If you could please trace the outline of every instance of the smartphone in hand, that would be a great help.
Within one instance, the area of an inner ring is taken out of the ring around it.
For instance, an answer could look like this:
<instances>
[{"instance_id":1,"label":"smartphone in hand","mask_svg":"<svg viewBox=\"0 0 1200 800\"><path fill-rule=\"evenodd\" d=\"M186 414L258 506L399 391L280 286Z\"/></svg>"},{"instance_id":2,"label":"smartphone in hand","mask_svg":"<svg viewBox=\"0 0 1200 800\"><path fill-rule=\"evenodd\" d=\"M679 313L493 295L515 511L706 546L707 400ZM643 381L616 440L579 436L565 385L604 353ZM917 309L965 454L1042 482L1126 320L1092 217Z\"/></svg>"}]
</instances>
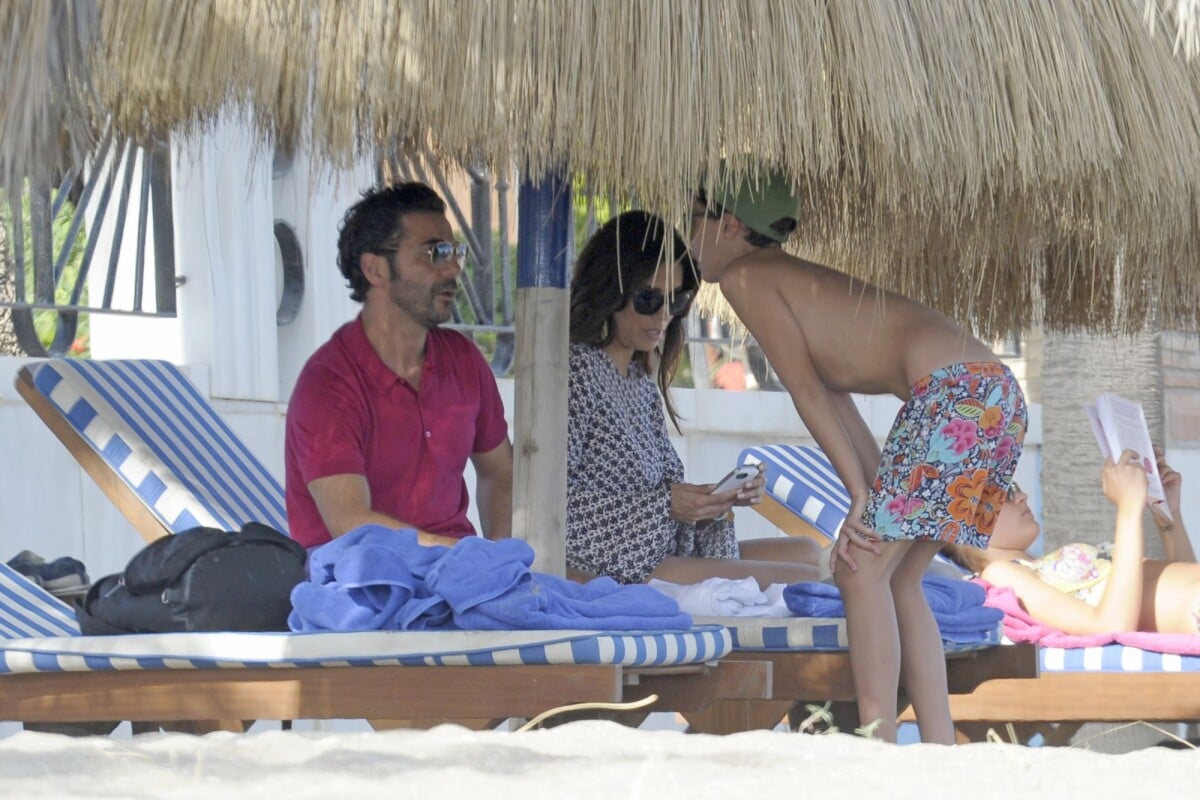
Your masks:
<instances>
[{"instance_id":1,"label":"smartphone in hand","mask_svg":"<svg viewBox=\"0 0 1200 800\"><path fill-rule=\"evenodd\" d=\"M753 465L742 465L737 467L720 480L710 494L721 494L729 492L735 489L739 489L748 481L754 478L758 473L757 467Z\"/></svg>"}]
</instances>

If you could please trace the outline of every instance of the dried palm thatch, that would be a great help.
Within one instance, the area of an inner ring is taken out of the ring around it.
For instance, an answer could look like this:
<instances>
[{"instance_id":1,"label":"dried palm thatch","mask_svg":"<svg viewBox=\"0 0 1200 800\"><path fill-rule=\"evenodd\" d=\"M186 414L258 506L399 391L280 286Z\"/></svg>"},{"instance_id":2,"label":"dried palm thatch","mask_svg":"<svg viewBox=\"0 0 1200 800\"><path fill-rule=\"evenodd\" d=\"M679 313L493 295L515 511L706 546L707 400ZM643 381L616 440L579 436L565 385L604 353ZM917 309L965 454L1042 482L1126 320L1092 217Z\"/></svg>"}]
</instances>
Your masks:
<instances>
[{"instance_id":1,"label":"dried palm thatch","mask_svg":"<svg viewBox=\"0 0 1200 800\"><path fill-rule=\"evenodd\" d=\"M65 2L4 2L0 3L0 188L13 186L29 174L58 172L83 161L94 142L96 128L85 101L89 94L87 57L99 28L95 3L84 0Z\"/></svg>"},{"instance_id":2,"label":"dried palm thatch","mask_svg":"<svg viewBox=\"0 0 1200 800\"><path fill-rule=\"evenodd\" d=\"M1151 32L1155 32L1162 19L1167 18L1175 23L1176 32L1173 42L1173 48L1176 53L1182 53L1188 61L1200 55L1200 0L1145 0L1145 21Z\"/></svg>"},{"instance_id":3,"label":"dried palm thatch","mask_svg":"<svg viewBox=\"0 0 1200 800\"><path fill-rule=\"evenodd\" d=\"M861 277L925 300L989 333L1011 331L1033 320L1039 297L1050 328L1136 329L1149 322L1195 329L1200 311L1200 67L1174 55L1171 37L1150 35L1147 27L1176 25L1184 54L1195 40L1195 19L1164 0L993 0L909 0L892 3L810 0L479 0L475 2L322 0L101 0L98 45L92 52L90 113L110 117L118 132L146 136L201 130L232 103L248 112L265 141L286 147L302 140L334 165L365 151L428 144L444 157L516 167L532 177L562 168L584 175L597 192L634 194L641 204L683 221L691 193L725 156L737 181L765 166L786 170L804 197L798 248Z\"/></svg>"}]
</instances>

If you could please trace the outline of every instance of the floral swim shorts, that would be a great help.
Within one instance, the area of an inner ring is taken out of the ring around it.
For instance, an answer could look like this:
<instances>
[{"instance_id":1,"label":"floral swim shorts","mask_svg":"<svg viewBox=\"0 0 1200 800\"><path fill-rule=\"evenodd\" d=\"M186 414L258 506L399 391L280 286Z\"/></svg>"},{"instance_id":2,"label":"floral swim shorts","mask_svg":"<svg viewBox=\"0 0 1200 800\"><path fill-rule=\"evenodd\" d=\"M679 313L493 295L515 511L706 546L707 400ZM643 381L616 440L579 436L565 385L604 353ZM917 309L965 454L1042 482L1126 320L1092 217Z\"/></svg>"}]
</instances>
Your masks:
<instances>
[{"instance_id":1,"label":"floral swim shorts","mask_svg":"<svg viewBox=\"0 0 1200 800\"><path fill-rule=\"evenodd\" d=\"M933 372L913 385L911 398L899 412L882 452L881 464L862 520L884 539L932 539L985 548L1006 495L1021 452L1027 424L1025 398L1013 373L1002 363L982 362L951 365Z\"/></svg>"}]
</instances>

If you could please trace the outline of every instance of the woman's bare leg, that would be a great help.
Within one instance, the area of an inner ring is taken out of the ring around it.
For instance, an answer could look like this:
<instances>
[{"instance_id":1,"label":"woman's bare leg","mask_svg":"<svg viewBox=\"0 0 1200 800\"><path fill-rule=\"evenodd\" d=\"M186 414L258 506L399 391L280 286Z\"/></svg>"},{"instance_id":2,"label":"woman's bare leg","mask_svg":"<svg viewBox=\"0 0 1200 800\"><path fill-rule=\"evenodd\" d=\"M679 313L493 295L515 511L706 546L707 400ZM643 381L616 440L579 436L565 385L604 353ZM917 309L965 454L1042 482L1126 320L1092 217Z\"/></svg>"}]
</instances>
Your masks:
<instances>
[{"instance_id":1,"label":"woman's bare leg","mask_svg":"<svg viewBox=\"0 0 1200 800\"><path fill-rule=\"evenodd\" d=\"M744 540L739 543L741 558L754 561L774 561L800 563L818 565L822 548L814 539L803 537L780 536L771 538L760 538Z\"/></svg>"},{"instance_id":2,"label":"woman's bare leg","mask_svg":"<svg viewBox=\"0 0 1200 800\"><path fill-rule=\"evenodd\" d=\"M949 707L945 660L941 634L921 586L922 575L940 546L935 541L914 541L893 574L890 581L899 631L903 682L916 714L923 743L955 744L955 733Z\"/></svg>"},{"instance_id":3,"label":"woman's bare leg","mask_svg":"<svg viewBox=\"0 0 1200 800\"><path fill-rule=\"evenodd\" d=\"M813 564L789 562L747 560L743 559L708 559L672 556L663 560L648 577L680 584L693 584L714 577L738 580L750 577L758 582L760 589L765 589L773 583L793 583L820 580L819 569Z\"/></svg>"},{"instance_id":4,"label":"woman's bare leg","mask_svg":"<svg viewBox=\"0 0 1200 800\"><path fill-rule=\"evenodd\" d=\"M835 576L846 610L850 662L861 723L864 727L878 721L873 734L884 741L896 742L897 698L901 665L901 645L896 607L890 584L891 576L912 545L911 541L896 541L881 544L881 554L877 555L865 550L854 552L859 571L853 572L845 565L840 564Z\"/></svg>"}]
</instances>

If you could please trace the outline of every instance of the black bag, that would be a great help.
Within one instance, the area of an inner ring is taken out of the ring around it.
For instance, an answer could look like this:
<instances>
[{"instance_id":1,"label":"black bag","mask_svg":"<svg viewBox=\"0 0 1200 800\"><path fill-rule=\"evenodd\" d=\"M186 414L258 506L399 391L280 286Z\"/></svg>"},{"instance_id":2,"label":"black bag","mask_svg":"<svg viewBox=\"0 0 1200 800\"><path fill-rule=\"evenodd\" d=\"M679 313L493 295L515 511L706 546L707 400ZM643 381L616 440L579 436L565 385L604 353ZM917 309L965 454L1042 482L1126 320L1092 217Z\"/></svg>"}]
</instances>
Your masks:
<instances>
[{"instance_id":1,"label":"black bag","mask_svg":"<svg viewBox=\"0 0 1200 800\"><path fill-rule=\"evenodd\" d=\"M186 631L287 631L291 589L306 578L306 551L300 544L272 528L258 523L247 523L238 534L210 528L195 528L155 540L132 558L123 573L106 576L92 586L76 613L83 634L100 635Z\"/></svg>"}]
</instances>

